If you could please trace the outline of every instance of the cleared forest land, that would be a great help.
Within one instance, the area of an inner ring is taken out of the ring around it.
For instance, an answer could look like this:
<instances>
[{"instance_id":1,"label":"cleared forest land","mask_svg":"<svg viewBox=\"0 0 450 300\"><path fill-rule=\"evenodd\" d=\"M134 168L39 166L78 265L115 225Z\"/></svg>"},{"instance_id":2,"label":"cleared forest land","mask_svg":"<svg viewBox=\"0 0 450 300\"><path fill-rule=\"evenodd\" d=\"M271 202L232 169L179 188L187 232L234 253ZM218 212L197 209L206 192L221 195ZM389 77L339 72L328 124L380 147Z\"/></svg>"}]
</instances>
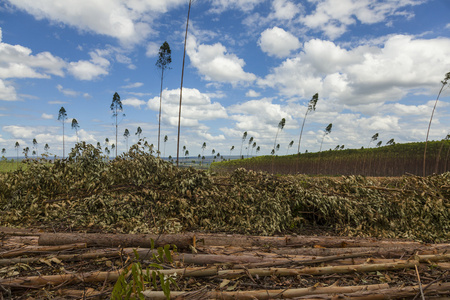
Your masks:
<instances>
[{"instance_id":1,"label":"cleared forest land","mask_svg":"<svg viewBox=\"0 0 450 300\"><path fill-rule=\"evenodd\" d=\"M127 293L149 299L165 299L164 291L170 289L172 297L187 299L262 299L311 297L318 294L323 299L331 299L337 295L365 299L370 295L375 299L414 297L422 291L428 296L449 295L450 277L448 272L450 229L450 172L426 177L412 176L377 178L358 176L328 177L312 177L301 175L278 176L239 168L229 174L221 175L191 168L178 168L151 155L145 147L134 145L128 153L112 161L105 160L93 145L78 144L67 160L48 163L29 161L27 167L17 171L0 174L0 224L1 228L0 277L1 294L14 299L52 297L77 298L89 297L106 298Z\"/></svg>"}]
</instances>

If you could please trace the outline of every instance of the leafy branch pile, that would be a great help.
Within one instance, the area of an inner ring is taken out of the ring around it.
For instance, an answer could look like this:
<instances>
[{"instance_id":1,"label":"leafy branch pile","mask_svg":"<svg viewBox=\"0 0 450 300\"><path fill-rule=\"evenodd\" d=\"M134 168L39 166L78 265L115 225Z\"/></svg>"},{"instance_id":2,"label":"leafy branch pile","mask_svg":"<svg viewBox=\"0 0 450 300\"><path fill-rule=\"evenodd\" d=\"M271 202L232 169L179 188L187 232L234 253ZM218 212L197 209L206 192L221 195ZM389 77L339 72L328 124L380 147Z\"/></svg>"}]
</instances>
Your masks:
<instances>
[{"instance_id":1,"label":"leafy branch pile","mask_svg":"<svg viewBox=\"0 0 450 300\"><path fill-rule=\"evenodd\" d=\"M423 178L419 177L403 177L395 179L374 179L357 176L337 178L311 178L304 176L277 177L272 175L239 169L227 176L217 176L208 172L192 169L178 169L171 164L153 156L150 148L140 143L133 146L127 154L109 162L95 146L79 143L72 151L68 159L54 163L29 161L29 168L0 175L0 225L19 226L40 226L66 229L111 232L142 233L172 233L190 230L223 231L241 233L266 234L283 233L287 231L301 232L302 228L321 225L343 235L411 238L426 241L441 241L450 239L450 173Z\"/></svg>"}]
</instances>

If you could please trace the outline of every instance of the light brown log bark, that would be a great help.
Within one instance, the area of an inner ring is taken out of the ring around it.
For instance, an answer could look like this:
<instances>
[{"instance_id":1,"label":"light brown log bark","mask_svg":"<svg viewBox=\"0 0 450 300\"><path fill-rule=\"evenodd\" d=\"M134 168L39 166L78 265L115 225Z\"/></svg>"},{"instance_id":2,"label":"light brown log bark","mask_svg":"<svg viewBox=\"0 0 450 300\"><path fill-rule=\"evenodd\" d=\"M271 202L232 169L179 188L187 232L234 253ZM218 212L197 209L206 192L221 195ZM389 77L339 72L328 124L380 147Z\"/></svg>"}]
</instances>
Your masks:
<instances>
[{"instance_id":1,"label":"light brown log bark","mask_svg":"<svg viewBox=\"0 0 450 300\"><path fill-rule=\"evenodd\" d=\"M57 245L79 243L86 243L90 246L113 247L139 247L150 248L152 238L155 242L156 246L160 246L168 244L174 244L181 249L192 245L194 237L198 246L209 246L213 245L220 246L232 246L249 247L253 246L278 247L294 246L299 247L309 246L334 247L382 247L394 245L404 247L421 247L423 244L417 242L405 241L395 241L379 240L371 238L356 238L325 236L285 236L281 237L267 236L253 236L241 235L188 233L155 235L149 234L98 234L76 233L42 233L39 239L39 245Z\"/></svg>"},{"instance_id":2,"label":"light brown log bark","mask_svg":"<svg viewBox=\"0 0 450 300\"><path fill-rule=\"evenodd\" d=\"M317 287L281 290L263 290L243 291L229 292L217 291L201 292L196 294L196 292L171 292L171 299L183 299L189 295L191 300L194 295L207 299L259 299L263 300L268 299L288 299L292 298L301 299L328 299L373 300L396 299L415 296L419 291L419 286L394 287L390 288L388 284L381 284L377 285L332 287ZM436 283L429 286L425 291L425 295L448 295L450 288L450 283ZM147 290L143 292L145 299L160 300L166 299L163 292Z\"/></svg>"},{"instance_id":3,"label":"light brown log bark","mask_svg":"<svg viewBox=\"0 0 450 300\"><path fill-rule=\"evenodd\" d=\"M8 287L20 286L21 287L40 287L48 285L58 285L64 283L94 282L115 281L117 280L122 270L116 270L118 271L104 272L97 271L95 272L82 273L66 274L56 275L38 276L20 277L12 278L0 279L0 285Z\"/></svg>"},{"instance_id":4,"label":"light brown log bark","mask_svg":"<svg viewBox=\"0 0 450 300\"><path fill-rule=\"evenodd\" d=\"M247 275L249 274L253 276L270 276L274 275L283 276L312 275L341 274L359 272L370 272L413 268L420 263L417 261L400 261L395 263L375 264L352 265L340 266L314 267L308 267L300 269L282 268L276 268L244 269L220 270L218 266L201 268L198 267L175 269L160 270L161 273L167 275L174 275L190 277L198 277L219 276L223 278L234 278Z\"/></svg>"},{"instance_id":5,"label":"light brown log bark","mask_svg":"<svg viewBox=\"0 0 450 300\"><path fill-rule=\"evenodd\" d=\"M110 250L106 249L104 250L98 251L79 254L67 254L47 256L32 257L20 258L4 259L0 259L0 266L11 265L11 264L22 263L28 264L40 261L43 258L56 258L60 260L73 261L77 261L89 259L94 259L110 257L116 257L120 256L120 251L117 249Z\"/></svg>"},{"instance_id":6,"label":"light brown log bark","mask_svg":"<svg viewBox=\"0 0 450 300\"><path fill-rule=\"evenodd\" d=\"M25 254L29 254L46 252L50 252L67 250L82 249L87 247L87 243L79 243L75 244L71 244L55 246L28 247L20 249L4 252L0 253L0 258L7 258L20 256Z\"/></svg>"},{"instance_id":7,"label":"light brown log bark","mask_svg":"<svg viewBox=\"0 0 450 300\"><path fill-rule=\"evenodd\" d=\"M419 284L415 286L397 287L382 289L371 291L366 291L356 292L352 294L348 295L350 300L362 300L393 299L397 299L407 297L411 297L417 295L417 293L420 293L420 289ZM425 289L424 293L426 296L431 294L444 295L448 296L450 289L450 281L445 283L436 283L432 284Z\"/></svg>"},{"instance_id":8,"label":"light brown log bark","mask_svg":"<svg viewBox=\"0 0 450 300\"><path fill-rule=\"evenodd\" d=\"M390 286L387 284L376 284L378 285L333 287L318 287L278 290L267 290L245 291L228 292L216 291L211 291L197 295L203 299L277 299L281 298L285 299L294 298L307 295L326 294L333 294L350 293L360 291L370 291L380 289L385 289ZM161 300L166 299L163 292L145 291L143 293L146 299ZM183 295L186 296L193 293L179 292L171 292L171 300L179 297L183 300Z\"/></svg>"}]
</instances>

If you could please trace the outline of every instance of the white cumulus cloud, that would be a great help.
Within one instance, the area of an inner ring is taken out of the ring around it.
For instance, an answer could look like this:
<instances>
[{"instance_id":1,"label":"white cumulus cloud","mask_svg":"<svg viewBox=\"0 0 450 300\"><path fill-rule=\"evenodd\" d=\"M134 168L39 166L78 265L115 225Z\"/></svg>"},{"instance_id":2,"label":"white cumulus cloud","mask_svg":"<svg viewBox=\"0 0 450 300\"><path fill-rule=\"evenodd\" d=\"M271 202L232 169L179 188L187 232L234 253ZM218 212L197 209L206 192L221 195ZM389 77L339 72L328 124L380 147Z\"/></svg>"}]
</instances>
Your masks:
<instances>
[{"instance_id":1,"label":"white cumulus cloud","mask_svg":"<svg viewBox=\"0 0 450 300\"><path fill-rule=\"evenodd\" d=\"M8 2L32 15L39 20L47 19L53 22L65 24L76 28L82 31L86 31L109 36L119 39L125 45L129 43L136 43L142 40L154 31L151 26L152 22L171 8L186 4L184 0L134 0L130 1L126 0L67 0L63 1L43 0L8 0Z\"/></svg>"},{"instance_id":2,"label":"white cumulus cloud","mask_svg":"<svg viewBox=\"0 0 450 300\"><path fill-rule=\"evenodd\" d=\"M50 52L42 52L35 55L32 54L32 50L26 47L19 45L13 45L3 42L0 38L0 78L49 78L51 75L64 76L64 68L67 64L61 58L53 56Z\"/></svg>"},{"instance_id":3,"label":"white cumulus cloud","mask_svg":"<svg viewBox=\"0 0 450 300\"><path fill-rule=\"evenodd\" d=\"M245 65L245 61L234 54L228 53L226 47L219 43L211 45L203 44L198 44L194 37L190 37L188 40L187 54L188 54L192 64L199 72L205 80L223 82L227 82L235 84L241 82L251 82L257 78L254 74L245 72L243 68Z\"/></svg>"},{"instance_id":4,"label":"white cumulus cloud","mask_svg":"<svg viewBox=\"0 0 450 300\"><path fill-rule=\"evenodd\" d=\"M305 43L303 51L294 57L287 59L271 71L269 75L257 82L262 86L267 86L279 89L282 94L292 97L310 98L314 93L319 92L320 97L333 98L346 105L354 106L397 101L417 89L422 89L426 93L433 93L447 71L447 67L450 63L450 38L421 39L405 35L392 35L380 46L360 46L350 49L342 48L332 42L315 39Z\"/></svg>"},{"instance_id":5,"label":"white cumulus cloud","mask_svg":"<svg viewBox=\"0 0 450 300\"><path fill-rule=\"evenodd\" d=\"M110 62L105 58L101 55L105 55L100 50L89 52L91 58L89 61L83 60L76 62L71 62L68 67L68 71L76 78L80 80L92 80L97 78L102 75L107 75L109 66L110 66Z\"/></svg>"},{"instance_id":6,"label":"white cumulus cloud","mask_svg":"<svg viewBox=\"0 0 450 300\"><path fill-rule=\"evenodd\" d=\"M14 86L8 85L2 80L0 78L0 100L7 101L14 101L18 100L18 98Z\"/></svg>"},{"instance_id":7,"label":"white cumulus cloud","mask_svg":"<svg viewBox=\"0 0 450 300\"><path fill-rule=\"evenodd\" d=\"M269 55L274 56L281 58L285 57L290 55L291 51L299 49L301 45L297 37L281 28L275 26L275 27L267 29L261 33L261 36L258 43L262 50Z\"/></svg>"},{"instance_id":8,"label":"white cumulus cloud","mask_svg":"<svg viewBox=\"0 0 450 300\"><path fill-rule=\"evenodd\" d=\"M49 120L54 119L54 115L45 113L44 112L41 116L42 119L46 119Z\"/></svg>"},{"instance_id":9,"label":"white cumulus cloud","mask_svg":"<svg viewBox=\"0 0 450 300\"><path fill-rule=\"evenodd\" d=\"M123 99L122 104L126 106L131 106L135 108L140 109L143 104L144 106L147 102L144 101L136 98L128 98L124 100Z\"/></svg>"},{"instance_id":10,"label":"white cumulus cloud","mask_svg":"<svg viewBox=\"0 0 450 300\"><path fill-rule=\"evenodd\" d=\"M219 102L211 102L210 97L196 89L187 88L183 88L182 109L182 118L181 122L183 126L192 127L201 127L200 121L205 121L219 119L228 117L226 110ZM180 89L166 90L163 91L162 98L162 121L172 126L178 126L178 116L180 96ZM152 110L159 111L160 98L158 96L151 99L147 102L147 107Z\"/></svg>"},{"instance_id":11,"label":"white cumulus cloud","mask_svg":"<svg viewBox=\"0 0 450 300\"><path fill-rule=\"evenodd\" d=\"M364 24L370 24L383 22L388 23L389 17L396 16L402 16L408 18L413 16L412 12L407 11L408 7L423 4L425 0L383 0L374 2L369 0L319 0L313 1L316 5L315 11L311 14L301 17L300 21L309 28L323 31L325 35L332 39L337 38L347 31L348 27L357 23L358 21Z\"/></svg>"}]
</instances>

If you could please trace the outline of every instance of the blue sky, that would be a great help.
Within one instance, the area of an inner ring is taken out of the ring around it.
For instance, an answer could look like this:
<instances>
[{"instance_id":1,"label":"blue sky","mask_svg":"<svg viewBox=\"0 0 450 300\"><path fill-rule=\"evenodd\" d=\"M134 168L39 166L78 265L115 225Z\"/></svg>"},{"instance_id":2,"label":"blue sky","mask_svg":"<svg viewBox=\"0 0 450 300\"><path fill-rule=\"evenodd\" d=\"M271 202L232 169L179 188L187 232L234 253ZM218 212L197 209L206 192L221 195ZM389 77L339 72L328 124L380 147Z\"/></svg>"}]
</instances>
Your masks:
<instances>
[{"instance_id":1,"label":"blue sky","mask_svg":"<svg viewBox=\"0 0 450 300\"><path fill-rule=\"evenodd\" d=\"M195 0L192 5L188 36L184 84L180 148L186 146L192 157L202 152L201 145L206 142L205 155L214 151L229 155L231 146L235 146L234 155L239 154L244 130L249 133L243 152L249 138L253 137L262 154L269 154L273 148L278 123L285 117L287 125L278 136L279 155L297 152L300 129L309 101L315 93L320 93L316 111L308 113L301 143L301 151L318 151L325 127L332 122L332 132L324 138L323 149L333 149L338 145L353 148L367 147L373 135L378 132L383 145L392 138L399 143L424 141L433 105L445 74L450 71L450 2L446 0L316 0L300 1L278 0ZM155 66L159 47L167 40L172 50L171 70L165 72L162 106L161 140L167 134L168 140L165 146L161 142L161 153L176 156L177 121L184 34L189 0L1 0L0 5L0 148L6 148L6 156L15 156L14 143L33 149L32 139L37 139L39 154L47 143L52 154L62 155L62 124L57 119L59 110L63 105L68 115L65 131L66 149L71 148L77 140L76 132L70 126L73 117L79 122L78 139L105 147L105 138L115 143L115 128L110 107L115 91L120 95L125 116L119 123L118 152L126 151L126 142L122 135L127 128L130 132L129 145L137 141L136 129L139 125L147 142L157 145L160 72ZM450 131L449 90L444 89L430 131L430 140L443 139ZM289 150L289 142L294 140L294 146Z\"/></svg>"}]
</instances>

